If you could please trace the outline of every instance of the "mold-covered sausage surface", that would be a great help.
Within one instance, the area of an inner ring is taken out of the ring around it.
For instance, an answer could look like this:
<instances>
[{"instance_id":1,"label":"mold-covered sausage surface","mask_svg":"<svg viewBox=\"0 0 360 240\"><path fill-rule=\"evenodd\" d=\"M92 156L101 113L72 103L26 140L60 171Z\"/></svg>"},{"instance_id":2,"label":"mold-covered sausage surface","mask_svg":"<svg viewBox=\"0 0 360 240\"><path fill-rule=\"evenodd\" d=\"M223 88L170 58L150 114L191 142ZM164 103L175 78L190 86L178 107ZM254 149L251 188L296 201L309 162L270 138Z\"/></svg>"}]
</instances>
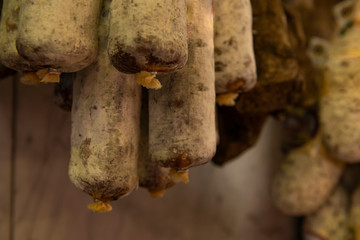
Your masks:
<instances>
[{"instance_id":1,"label":"mold-covered sausage surface","mask_svg":"<svg viewBox=\"0 0 360 240\"><path fill-rule=\"evenodd\" d=\"M336 240L345 240L349 239L350 234L348 222L348 218L349 198L346 191L339 185L323 205L313 213L305 218L304 227L304 231L305 239Z\"/></svg>"},{"instance_id":2,"label":"mold-covered sausage surface","mask_svg":"<svg viewBox=\"0 0 360 240\"><path fill-rule=\"evenodd\" d=\"M20 55L39 66L46 67L50 67L60 72L74 72L82 69L94 62L97 54L98 40L97 29L100 10L102 1L100 0L64 0L60 1L56 0L33 0L31 1L24 1L19 12L19 31L16 42L16 46Z\"/></svg>"},{"instance_id":3,"label":"mold-covered sausage surface","mask_svg":"<svg viewBox=\"0 0 360 240\"><path fill-rule=\"evenodd\" d=\"M119 70L126 73L136 73L141 71L158 72L167 72L176 70L182 68L186 62L187 58L187 41L186 18L186 0L154 0L150 1L146 0L113 0L111 6L111 13L110 32L108 48L109 55L114 66Z\"/></svg>"},{"instance_id":4,"label":"mold-covered sausage surface","mask_svg":"<svg viewBox=\"0 0 360 240\"><path fill-rule=\"evenodd\" d=\"M156 194L162 195L165 189L172 187L174 183L169 175L170 169L159 166L157 162L151 161L149 154L149 124L148 101L148 94L147 90L143 89L142 92L141 121L141 133L140 138L139 157L138 166L139 186L142 187L147 188L152 195L156 197Z\"/></svg>"},{"instance_id":5,"label":"mold-covered sausage surface","mask_svg":"<svg viewBox=\"0 0 360 240\"><path fill-rule=\"evenodd\" d=\"M322 204L323 204L338 182L343 169L343 164L339 161L332 158L327 154L321 143L320 133L315 138L302 147L291 151L285 158L281 164L279 169L275 175L272 184L272 196L275 206L283 212L290 215L305 215L313 212Z\"/></svg>"},{"instance_id":6,"label":"mold-covered sausage surface","mask_svg":"<svg viewBox=\"0 0 360 240\"><path fill-rule=\"evenodd\" d=\"M358 124L360 120L360 98L359 94L360 78L360 59L358 55L359 48L358 43L360 39L360 27L356 26L346 32L345 36L336 38L332 44L330 49L329 58L325 65L320 105L320 119L323 130L323 141L327 149L330 153L346 162L360 162L360 150L359 146L360 138L360 125Z\"/></svg>"},{"instance_id":7,"label":"mold-covered sausage surface","mask_svg":"<svg viewBox=\"0 0 360 240\"><path fill-rule=\"evenodd\" d=\"M106 52L106 40L108 25L105 11L100 31L101 40L99 56L97 62L86 69L77 73L74 82L74 91L72 111L71 158L69 169L69 175L72 182L95 199L106 202L116 199L129 193L138 186L137 167L140 119L141 89L131 76L120 73L111 65Z\"/></svg>"},{"instance_id":8,"label":"mold-covered sausage surface","mask_svg":"<svg viewBox=\"0 0 360 240\"><path fill-rule=\"evenodd\" d=\"M36 70L36 66L32 66L30 62L20 56L19 55L15 45L19 27L19 12L21 7L23 6L22 1L18 0L4 0L3 3L1 19L0 28L0 59L1 63L9 68L19 71L25 71Z\"/></svg>"},{"instance_id":9,"label":"mold-covered sausage surface","mask_svg":"<svg viewBox=\"0 0 360 240\"><path fill-rule=\"evenodd\" d=\"M149 94L149 112L150 116L149 131L150 137L149 148L151 159L164 166L171 167L182 170L208 162L214 155L216 148L215 101L215 81L213 53L214 53L213 36L213 24L212 1L208 0L203 1L189 0L188 5L189 60L184 68L178 72L162 76L158 78L163 84L163 88L159 90L152 90Z\"/></svg>"},{"instance_id":10,"label":"mold-covered sausage surface","mask_svg":"<svg viewBox=\"0 0 360 240\"><path fill-rule=\"evenodd\" d=\"M256 80L256 67L253 48L252 27L252 14L251 5L249 0L231 1L233 0L214 0L214 19L215 33L214 31L215 49L216 93L220 93L246 91L255 86Z\"/></svg>"}]
</instances>

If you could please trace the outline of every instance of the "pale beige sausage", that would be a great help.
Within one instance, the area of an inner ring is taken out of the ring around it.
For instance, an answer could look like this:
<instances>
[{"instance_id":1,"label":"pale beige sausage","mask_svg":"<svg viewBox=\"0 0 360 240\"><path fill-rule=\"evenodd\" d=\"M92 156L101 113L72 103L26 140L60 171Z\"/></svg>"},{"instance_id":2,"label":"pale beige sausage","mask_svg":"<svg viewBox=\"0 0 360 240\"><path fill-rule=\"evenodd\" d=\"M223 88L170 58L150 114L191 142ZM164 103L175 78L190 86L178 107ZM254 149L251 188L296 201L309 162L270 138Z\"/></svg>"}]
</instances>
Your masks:
<instances>
[{"instance_id":1,"label":"pale beige sausage","mask_svg":"<svg viewBox=\"0 0 360 240\"><path fill-rule=\"evenodd\" d=\"M141 71L158 72L170 72L182 68L186 62L187 58L187 41L186 18L186 0L134 0L130 1L126 0L113 0L111 4L111 12L110 31L108 47L108 51L112 64L120 71L126 73L137 73Z\"/></svg>"},{"instance_id":2,"label":"pale beige sausage","mask_svg":"<svg viewBox=\"0 0 360 240\"><path fill-rule=\"evenodd\" d=\"M320 118L323 131L323 141L328 151L336 157L350 163L360 161L360 150L359 146L360 138L360 127L359 123L360 119L360 98L359 94L360 84L360 49L358 43L360 40L360 26L355 26L346 32L345 36L336 38L330 47L329 57L325 65L321 96L320 101Z\"/></svg>"},{"instance_id":3,"label":"pale beige sausage","mask_svg":"<svg viewBox=\"0 0 360 240\"><path fill-rule=\"evenodd\" d=\"M102 1L98 0L33 0L31 1L23 1L19 14L19 25L16 46L21 56L41 67L47 68L51 68L58 72L75 72L84 68L94 62L97 54L98 40L97 29L100 10Z\"/></svg>"},{"instance_id":4,"label":"pale beige sausage","mask_svg":"<svg viewBox=\"0 0 360 240\"><path fill-rule=\"evenodd\" d=\"M215 57L216 93L238 92L247 91L254 87L256 83L256 67L253 47L252 28L252 12L251 5L249 0L239 0L235 1L231 0L214 0L214 24L215 28L214 33Z\"/></svg>"},{"instance_id":5,"label":"pale beige sausage","mask_svg":"<svg viewBox=\"0 0 360 240\"><path fill-rule=\"evenodd\" d=\"M105 16L100 27L101 37L99 56L97 62L84 70L77 73L74 82L74 91L72 111L71 158L69 169L69 175L72 182L95 199L105 203L114 200L131 192L138 187L137 167L140 127L140 119L141 89L131 76L120 73L112 66L108 58L106 48L107 24Z\"/></svg>"},{"instance_id":6,"label":"pale beige sausage","mask_svg":"<svg viewBox=\"0 0 360 240\"><path fill-rule=\"evenodd\" d=\"M151 159L163 166L182 170L208 162L214 155L216 148L215 103L215 91L213 29L212 0L199 1L195 0L188 0L188 24L189 46L189 57L188 62L184 68L178 72L159 77L163 84L163 88L159 90L152 90L149 94L149 108L150 120L149 124L150 144L149 148Z\"/></svg>"},{"instance_id":7,"label":"pale beige sausage","mask_svg":"<svg viewBox=\"0 0 360 240\"><path fill-rule=\"evenodd\" d=\"M317 239L318 240L348 240L349 229L349 224L348 220L349 214L348 212L349 198L346 191L339 185L323 205L313 213L309 215L305 218L304 227L304 234L305 240Z\"/></svg>"},{"instance_id":8,"label":"pale beige sausage","mask_svg":"<svg viewBox=\"0 0 360 240\"><path fill-rule=\"evenodd\" d=\"M320 133L315 138L303 146L290 152L284 159L274 177L271 191L274 205L283 212L290 215L305 215L311 213L323 204L337 183L343 170L343 163L328 156L324 148L321 144Z\"/></svg>"},{"instance_id":9,"label":"pale beige sausage","mask_svg":"<svg viewBox=\"0 0 360 240\"><path fill-rule=\"evenodd\" d=\"M148 189L152 197L160 197L164 194L165 190L173 186L174 182L169 175L171 169L161 167L155 162L151 161L149 154L149 124L148 101L148 94L147 90L143 89L142 92L141 121L141 131L140 140L139 155L138 166L139 186Z\"/></svg>"},{"instance_id":10,"label":"pale beige sausage","mask_svg":"<svg viewBox=\"0 0 360 240\"><path fill-rule=\"evenodd\" d=\"M29 71L34 70L38 67L32 65L30 62L23 58L19 55L15 45L16 41L16 37L18 33L19 23L19 14L20 6L22 6L22 1L18 0L4 0L3 3L1 20L0 27L0 62L7 67L19 71Z\"/></svg>"}]
</instances>

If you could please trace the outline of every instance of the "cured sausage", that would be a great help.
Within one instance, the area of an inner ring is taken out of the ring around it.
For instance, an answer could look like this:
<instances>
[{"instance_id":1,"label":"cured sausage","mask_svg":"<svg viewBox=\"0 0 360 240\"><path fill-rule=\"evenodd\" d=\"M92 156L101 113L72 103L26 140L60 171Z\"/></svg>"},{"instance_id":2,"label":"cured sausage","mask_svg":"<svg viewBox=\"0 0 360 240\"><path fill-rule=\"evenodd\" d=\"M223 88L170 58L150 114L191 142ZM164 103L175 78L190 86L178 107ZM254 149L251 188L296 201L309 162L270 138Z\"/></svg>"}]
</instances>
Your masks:
<instances>
[{"instance_id":1,"label":"cured sausage","mask_svg":"<svg viewBox=\"0 0 360 240\"><path fill-rule=\"evenodd\" d=\"M1 63L7 67L21 72L26 71L32 71L38 68L32 64L28 61L20 56L19 55L15 45L16 41L16 37L18 33L19 23L19 12L22 1L18 0L4 0L3 3L1 20L0 27L0 59Z\"/></svg>"},{"instance_id":2,"label":"cured sausage","mask_svg":"<svg viewBox=\"0 0 360 240\"><path fill-rule=\"evenodd\" d=\"M320 120L323 130L323 134L322 139L328 151L336 157L346 162L360 162L360 150L357 143L360 141L360 128L358 124L360 117L359 107L358 103L360 99L358 95L358 87L360 80L360 61L358 54L360 50L357 43L360 39L360 27L356 25L345 32L345 35L337 37L330 45L328 58L324 65L324 75L322 84L322 88L320 100Z\"/></svg>"},{"instance_id":3,"label":"cured sausage","mask_svg":"<svg viewBox=\"0 0 360 240\"><path fill-rule=\"evenodd\" d=\"M111 6L110 34L109 35L108 52L112 63L118 70L125 73L155 72L172 72L182 68L185 64L187 60L187 51L186 6L186 0L154 0L150 1L144 0L135 0L131 1L119 0L113 0ZM150 83L145 84L147 87L151 87ZM146 75L151 78L151 74Z\"/></svg>"},{"instance_id":4,"label":"cured sausage","mask_svg":"<svg viewBox=\"0 0 360 240\"><path fill-rule=\"evenodd\" d=\"M305 145L299 148L292 150L286 157L281 164L278 171L275 175L272 184L272 196L275 206L283 212L290 215L306 215L316 210L320 205L324 203L338 182L343 170L343 162L330 157L326 152L321 143L320 133L318 133L315 138L310 141Z\"/></svg>"},{"instance_id":5,"label":"cured sausage","mask_svg":"<svg viewBox=\"0 0 360 240\"><path fill-rule=\"evenodd\" d=\"M171 167L178 170L184 170L194 166L200 165L210 161L214 154L216 149L215 101L215 88L213 30L212 0L199 1L195 0L188 0L188 25L189 47L189 56L188 63L181 71L158 77L163 83L162 89L149 92L149 152L152 160L165 167Z\"/></svg>"},{"instance_id":6,"label":"cured sausage","mask_svg":"<svg viewBox=\"0 0 360 240\"><path fill-rule=\"evenodd\" d=\"M140 149L138 165L139 186L146 188L150 192L151 196L155 198L163 196L165 190L171 187L175 184L173 180L170 175L170 169L161 167L155 162L151 161L149 154L149 124L148 101L148 95L147 90L143 90L142 99L141 124Z\"/></svg>"},{"instance_id":7,"label":"cured sausage","mask_svg":"<svg viewBox=\"0 0 360 240\"><path fill-rule=\"evenodd\" d=\"M94 62L97 55L98 39L97 31L99 15L102 1L98 0L33 0L31 1L23 1L19 13L19 21L18 32L16 40L16 46L20 55L40 68L50 68L50 73L59 72L75 72L84 68Z\"/></svg>"},{"instance_id":8,"label":"cured sausage","mask_svg":"<svg viewBox=\"0 0 360 240\"><path fill-rule=\"evenodd\" d=\"M346 191L340 186L335 189L335 190L321 207L311 214L305 218L304 227L304 234L306 240L345 240L349 239L348 210L348 205L349 199Z\"/></svg>"},{"instance_id":9,"label":"cured sausage","mask_svg":"<svg viewBox=\"0 0 360 240\"><path fill-rule=\"evenodd\" d=\"M249 0L241 0L237 1L227 0L214 0L214 21L215 31L214 31L215 57L216 93L239 92L247 91L254 87L256 83L256 67L253 47L252 26L252 14L251 5Z\"/></svg>"},{"instance_id":10,"label":"cured sausage","mask_svg":"<svg viewBox=\"0 0 360 240\"><path fill-rule=\"evenodd\" d=\"M69 175L72 182L95 199L95 203L88 207L97 211L107 211L112 210L108 202L128 194L138 187L137 167L140 126L141 88L134 80L134 76L121 74L112 66L108 58L106 48L108 24L108 10L105 6L100 28L100 50L97 62L77 74L74 80L74 91L72 113L71 154L71 159L69 169Z\"/></svg>"}]
</instances>

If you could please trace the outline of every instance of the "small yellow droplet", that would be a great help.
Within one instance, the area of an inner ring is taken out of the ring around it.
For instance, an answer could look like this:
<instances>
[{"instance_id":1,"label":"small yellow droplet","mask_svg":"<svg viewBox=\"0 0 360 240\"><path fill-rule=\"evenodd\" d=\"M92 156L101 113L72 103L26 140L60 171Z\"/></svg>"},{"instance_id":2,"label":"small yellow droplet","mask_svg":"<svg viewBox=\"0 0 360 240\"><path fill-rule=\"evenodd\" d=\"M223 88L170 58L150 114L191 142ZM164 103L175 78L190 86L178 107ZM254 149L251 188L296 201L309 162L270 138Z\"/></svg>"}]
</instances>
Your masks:
<instances>
[{"instance_id":1,"label":"small yellow droplet","mask_svg":"<svg viewBox=\"0 0 360 240\"><path fill-rule=\"evenodd\" d=\"M149 192L152 198L160 198L164 196L165 190L161 189L162 190L149 190Z\"/></svg>"},{"instance_id":2,"label":"small yellow droplet","mask_svg":"<svg viewBox=\"0 0 360 240\"><path fill-rule=\"evenodd\" d=\"M237 93L225 93L227 94L222 94L216 97L216 101L219 106L235 106L236 102L235 100L236 100L239 94Z\"/></svg>"},{"instance_id":3,"label":"small yellow droplet","mask_svg":"<svg viewBox=\"0 0 360 240\"><path fill-rule=\"evenodd\" d=\"M156 78L156 72L152 72L142 71L136 74L136 81L141 85L149 89L160 89L162 86L159 80L157 79Z\"/></svg>"},{"instance_id":4,"label":"small yellow droplet","mask_svg":"<svg viewBox=\"0 0 360 240\"><path fill-rule=\"evenodd\" d=\"M112 206L109 203L101 201L96 200L94 203L88 204L88 209L92 210L92 211L100 213L109 212L112 210Z\"/></svg>"},{"instance_id":5,"label":"small yellow droplet","mask_svg":"<svg viewBox=\"0 0 360 240\"><path fill-rule=\"evenodd\" d=\"M47 68L45 68L38 70L36 73L36 75L40 78L38 79L43 79L48 73L49 72Z\"/></svg>"},{"instance_id":6,"label":"small yellow droplet","mask_svg":"<svg viewBox=\"0 0 360 240\"><path fill-rule=\"evenodd\" d=\"M181 182L188 183L189 181L189 176L188 171L176 171L175 169L171 169L169 173L169 177L173 180L172 181L176 183Z\"/></svg>"},{"instance_id":7,"label":"small yellow droplet","mask_svg":"<svg viewBox=\"0 0 360 240\"><path fill-rule=\"evenodd\" d=\"M40 83L40 78L33 72L27 72L29 73L26 73L20 78L20 82L26 85L38 86Z\"/></svg>"},{"instance_id":8,"label":"small yellow droplet","mask_svg":"<svg viewBox=\"0 0 360 240\"><path fill-rule=\"evenodd\" d=\"M59 83L60 81L60 73L49 73L45 75L41 80L42 83Z\"/></svg>"}]
</instances>

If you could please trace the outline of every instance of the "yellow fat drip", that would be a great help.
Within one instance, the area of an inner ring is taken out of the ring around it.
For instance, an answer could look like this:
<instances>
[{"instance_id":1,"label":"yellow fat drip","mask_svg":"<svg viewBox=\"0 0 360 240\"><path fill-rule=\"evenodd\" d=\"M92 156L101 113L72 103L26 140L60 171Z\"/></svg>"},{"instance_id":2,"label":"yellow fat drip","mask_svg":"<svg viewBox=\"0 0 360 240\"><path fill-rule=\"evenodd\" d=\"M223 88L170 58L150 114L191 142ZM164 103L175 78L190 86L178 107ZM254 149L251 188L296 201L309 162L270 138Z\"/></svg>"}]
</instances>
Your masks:
<instances>
[{"instance_id":1,"label":"yellow fat drip","mask_svg":"<svg viewBox=\"0 0 360 240\"><path fill-rule=\"evenodd\" d=\"M40 83L40 79L36 73L32 72L27 72L29 73L25 73L20 79L20 82L26 85L38 86Z\"/></svg>"},{"instance_id":2,"label":"yellow fat drip","mask_svg":"<svg viewBox=\"0 0 360 240\"><path fill-rule=\"evenodd\" d=\"M42 83L59 83L60 81L60 74L56 73L49 73L45 75L41 80Z\"/></svg>"},{"instance_id":3,"label":"yellow fat drip","mask_svg":"<svg viewBox=\"0 0 360 240\"><path fill-rule=\"evenodd\" d=\"M219 106L235 106L236 102L235 100L236 100L239 94L237 93L225 93L227 94L222 94L216 97L216 101Z\"/></svg>"},{"instance_id":4,"label":"yellow fat drip","mask_svg":"<svg viewBox=\"0 0 360 240\"><path fill-rule=\"evenodd\" d=\"M36 72L36 75L40 78L38 79L43 79L48 73L49 72L47 68L43 68L45 69L41 69Z\"/></svg>"},{"instance_id":5,"label":"yellow fat drip","mask_svg":"<svg viewBox=\"0 0 360 240\"><path fill-rule=\"evenodd\" d=\"M110 212L112 210L112 206L107 202L103 202L103 201L96 200L94 203L88 204L88 209L89 209L95 212L101 213Z\"/></svg>"},{"instance_id":6,"label":"yellow fat drip","mask_svg":"<svg viewBox=\"0 0 360 240\"><path fill-rule=\"evenodd\" d=\"M156 78L156 72L152 72L142 71L136 74L136 81L141 85L149 89L160 89L162 86L159 80L157 79Z\"/></svg>"},{"instance_id":7,"label":"yellow fat drip","mask_svg":"<svg viewBox=\"0 0 360 240\"><path fill-rule=\"evenodd\" d=\"M30 85L37 86L41 83L59 83L60 81L60 72L50 72L48 68L44 68L34 72L28 72L23 75L20 79L20 82L26 85Z\"/></svg>"},{"instance_id":8,"label":"yellow fat drip","mask_svg":"<svg viewBox=\"0 0 360 240\"><path fill-rule=\"evenodd\" d=\"M165 190L161 189L162 190L149 190L149 192L152 198L160 198L164 196Z\"/></svg>"},{"instance_id":9,"label":"yellow fat drip","mask_svg":"<svg viewBox=\"0 0 360 240\"><path fill-rule=\"evenodd\" d=\"M188 171L176 171L175 169L171 169L169 173L169 177L173 180L172 181L176 183L181 182L188 183L189 181L189 176Z\"/></svg>"}]
</instances>

